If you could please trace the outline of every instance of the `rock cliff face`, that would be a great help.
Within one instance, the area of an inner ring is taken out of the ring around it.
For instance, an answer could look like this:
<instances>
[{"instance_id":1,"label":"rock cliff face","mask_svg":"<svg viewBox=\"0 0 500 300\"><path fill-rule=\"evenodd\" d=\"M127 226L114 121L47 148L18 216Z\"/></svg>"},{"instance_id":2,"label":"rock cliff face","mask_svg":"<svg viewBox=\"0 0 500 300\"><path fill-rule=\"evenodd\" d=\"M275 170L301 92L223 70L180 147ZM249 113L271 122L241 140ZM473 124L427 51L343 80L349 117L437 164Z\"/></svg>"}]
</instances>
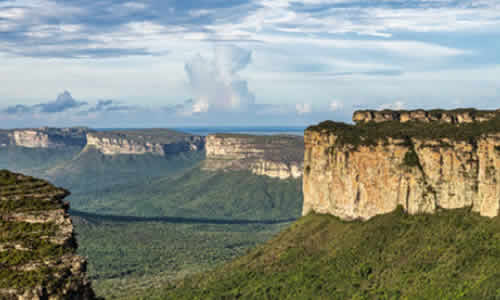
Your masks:
<instances>
[{"instance_id":1,"label":"rock cliff face","mask_svg":"<svg viewBox=\"0 0 500 300\"><path fill-rule=\"evenodd\" d=\"M484 216L493 217L498 216L500 208L500 117L488 121L467 123L458 125L450 123L434 122L385 122L369 125L360 124L355 126L332 122L325 122L307 129L305 133L305 168L303 181L304 199L303 215L312 211L332 214L344 219L369 219L373 216L390 212L401 206L411 214L434 212L439 209L450 209L468 207Z\"/></svg>"},{"instance_id":2,"label":"rock cliff face","mask_svg":"<svg viewBox=\"0 0 500 300\"><path fill-rule=\"evenodd\" d=\"M61 200L69 194L66 190L57 188L44 181L6 171L0 171L0 299L17 300L66 299L85 300L96 299L86 276L86 260L75 254L77 245L73 235L73 227L67 212L68 207Z\"/></svg>"},{"instance_id":3,"label":"rock cliff face","mask_svg":"<svg viewBox=\"0 0 500 300\"><path fill-rule=\"evenodd\" d=\"M458 109L456 110L434 110L426 111L422 110L404 111L386 110L380 111L370 110L356 111L353 116L353 122L358 123L377 122L375 123L390 121L407 122L411 121L430 122L439 121L439 122L456 124L463 123L482 122L491 120L500 114L500 110L494 111L480 111L473 109Z\"/></svg>"},{"instance_id":4,"label":"rock cliff face","mask_svg":"<svg viewBox=\"0 0 500 300\"><path fill-rule=\"evenodd\" d=\"M248 170L257 175L262 175L281 179L294 178L298 178L302 176L303 162L303 142L302 137L290 136L260 136L229 134L217 134L207 136L206 141L206 159L203 169L212 171L221 170Z\"/></svg>"},{"instance_id":5,"label":"rock cliff face","mask_svg":"<svg viewBox=\"0 0 500 300\"><path fill-rule=\"evenodd\" d=\"M87 147L93 147L105 155L134 154L132 155L151 154L164 156L168 154L193 151L198 151L203 150L205 141L203 137L186 134L169 130L155 129L150 130L98 132L89 132L87 135Z\"/></svg>"},{"instance_id":6,"label":"rock cliff face","mask_svg":"<svg viewBox=\"0 0 500 300\"><path fill-rule=\"evenodd\" d=\"M14 130L9 133L10 140L9 143L19 147L32 148L53 148L69 146L79 146L83 147L86 143L85 135L87 130L83 128L65 128L61 129L44 127L45 128L31 129L24 129Z\"/></svg>"}]
</instances>

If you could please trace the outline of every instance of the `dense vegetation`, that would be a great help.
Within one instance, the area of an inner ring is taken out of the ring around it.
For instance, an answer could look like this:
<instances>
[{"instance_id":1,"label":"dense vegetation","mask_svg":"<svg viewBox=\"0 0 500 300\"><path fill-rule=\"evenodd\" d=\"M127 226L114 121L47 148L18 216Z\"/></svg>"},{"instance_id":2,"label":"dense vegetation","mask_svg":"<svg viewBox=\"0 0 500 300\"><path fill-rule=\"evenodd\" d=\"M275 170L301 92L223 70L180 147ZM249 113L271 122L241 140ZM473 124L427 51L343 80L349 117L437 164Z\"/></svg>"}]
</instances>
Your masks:
<instances>
[{"instance_id":1,"label":"dense vegetation","mask_svg":"<svg viewBox=\"0 0 500 300\"><path fill-rule=\"evenodd\" d=\"M73 208L83 208L87 211L118 215L150 216L167 216L201 218L242 219L265 220L287 219L294 218L300 215L302 205L301 184L299 180L281 180L260 176L253 175L248 172L232 172L228 173L203 171L198 168L194 168L178 176L171 176L155 178L148 180L138 179L137 181L102 189L95 193L90 190L88 194L74 195L71 198Z\"/></svg>"},{"instance_id":2,"label":"dense vegetation","mask_svg":"<svg viewBox=\"0 0 500 300\"><path fill-rule=\"evenodd\" d=\"M109 299L121 298L127 295L141 295L146 290L168 284L169 281L181 278L187 275L207 270L243 254L250 248L264 242L290 223L272 224L243 224L190 223L167 221L162 222L136 218L117 218L94 215L85 215L85 217L73 217L79 241L79 253L89 258L89 273L94 283L94 288L98 294Z\"/></svg>"},{"instance_id":3,"label":"dense vegetation","mask_svg":"<svg viewBox=\"0 0 500 300\"><path fill-rule=\"evenodd\" d=\"M492 299L500 299L500 218L490 219L484 218L465 210L447 211L432 215L408 216L401 209L393 213L377 217L367 222L344 222L333 216L312 214L301 219L268 243L255 249L249 254L212 272L187 278L176 285L144 295L141 299Z\"/></svg>"},{"instance_id":4,"label":"dense vegetation","mask_svg":"<svg viewBox=\"0 0 500 300\"><path fill-rule=\"evenodd\" d=\"M323 131L330 132L337 135L337 145L350 145L354 146L363 145L376 145L380 142L386 141L389 138L398 139L406 143L412 138L427 140L431 139L435 140L444 139L448 139L452 141L467 141L475 143L483 135L500 132L500 115L489 121L482 122L454 124L435 122L422 122L414 121L403 123L396 121L390 121L377 123L371 122L353 125L331 121L326 121L314 126L309 127L307 131Z\"/></svg>"}]
</instances>

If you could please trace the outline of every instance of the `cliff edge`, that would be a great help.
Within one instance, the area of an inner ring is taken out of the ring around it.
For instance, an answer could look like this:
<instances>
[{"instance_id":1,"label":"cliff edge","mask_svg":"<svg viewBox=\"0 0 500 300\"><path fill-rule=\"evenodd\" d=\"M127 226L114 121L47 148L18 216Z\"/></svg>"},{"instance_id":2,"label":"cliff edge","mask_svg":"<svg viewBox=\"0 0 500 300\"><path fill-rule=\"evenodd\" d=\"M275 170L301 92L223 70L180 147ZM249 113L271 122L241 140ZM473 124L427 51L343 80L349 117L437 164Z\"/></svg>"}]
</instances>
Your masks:
<instances>
[{"instance_id":1,"label":"cliff edge","mask_svg":"<svg viewBox=\"0 0 500 300\"><path fill-rule=\"evenodd\" d=\"M248 170L257 175L261 175L279 179L298 178L302 176L303 168L303 153L304 149L302 137L285 135L260 136L240 134L213 134L206 137L206 161L204 162L203 169L211 171L224 170Z\"/></svg>"},{"instance_id":2,"label":"cliff edge","mask_svg":"<svg viewBox=\"0 0 500 300\"><path fill-rule=\"evenodd\" d=\"M61 201L70 193L63 189L57 188L45 181L3 170L0 173L0 299L14 300L29 299L63 299L88 300L96 299L86 276L86 263L85 259L75 254L77 246L73 233L73 225L67 213L68 206Z\"/></svg>"},{"instance_id":3,"label":"cliff edge","mask_svg":"<svg viewBox=\"0 0 500 300\"><path fill-rule=\"evenodd\" d=\"M440 209L452 209L468 207L484 216L493 217L498 216L500 208L500 117L498 111L472 111L473 121L469 122L458 116L455 111L440 111L441 116L455 115L456 122L444 122L440 119L433 120L414 117L410 119L393 118L383 122L359 122L355 125L327 121L308 128L305 133L305 150L303 186L304 196L303 215L313 212L333 214L343 219L360 219L367 220L377 215L393 212L399 205L410 214L433 213ZM391 116L403 116L402 112L394 111L384 111ZM360 119L356 117L367 112L355 112L354 119ZM488 119L478 119L478 116L488 116ZM424 111L423 116L433 115Z\"/></svg>"},{"instance_id":4,"label":"cliff edge","mask_svg":"<svg viewBox=\"0 0 500 300\"><path fill-rule=\"evenodd\" d=\"M170 154L204 150L205 139L202 137L166 129L148 129L146 130L112 131L92 132L87 132L87 143L86 148L92 147L105 155L118 155L122 154L131 155L136 155L149 154L163 156Z\"/></svg>"}]
</instances>

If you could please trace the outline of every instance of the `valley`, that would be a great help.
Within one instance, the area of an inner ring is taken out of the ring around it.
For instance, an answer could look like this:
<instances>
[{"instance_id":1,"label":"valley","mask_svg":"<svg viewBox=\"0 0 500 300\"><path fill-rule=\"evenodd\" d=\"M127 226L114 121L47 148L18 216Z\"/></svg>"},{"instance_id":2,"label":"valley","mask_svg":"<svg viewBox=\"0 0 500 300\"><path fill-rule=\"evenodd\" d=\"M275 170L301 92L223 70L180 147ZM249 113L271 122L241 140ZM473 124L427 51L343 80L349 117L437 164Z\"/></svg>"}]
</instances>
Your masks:
<instances>
[{"instance_id":1,"label":"valley","mask_svg":"<svg viewBox=\"0 0 500 300\"><path fill-rule=\"evenodd\" d=\"M258 136L235 134L212 134L206 137L156 130L127 131L86 134L100 140L77 146L72 141L67 147L44 145L23 139L23 146L9 145L1 149L11 158L0 161L7 167L38 175L72 191L69 199L74 230L79 243L78 254L88 259L88 276L97 295L112 299L434 299L497 299L500 295L500 238L498 178L500 171L499 113L490 111L458 110L454 111L362 111L354 114L355 125L328 121L306 128L304 138L286 135Z\"/></svg>"},{"instance_id":2,"label":"valley","mask_svg":"<svg viewBox=\"0 0 500 300\"><path fill-rule=\"evenodd\" d=\"M132 295L139 296L151 288L158 288L171 281L214 268L246 253L249 249L270 239L300 216L302 205L301 178L277 178L253 173L245 158L228 156L216 158L241 167L207 168L205 138L168 130L145 130L98 132L90 131L82 136L89 144L54 146L31 142L38 147L26 147L11 140L11 144L0 149L0 168L7 168L46 179L71 191L71 195L66 198L70 203L72 217L79 246L78 253L88 258L89 277L97 294L108 299L120 299ZM289 150L301 160L301 138L284 137L285 146L291 142L299 146ZM248 144L254 137L242 134L240 141L246 146L251 145L256 149L262 147L254 141ZM64 129L42 129L35 136L42 136L46 132L55 133ZM48 134L43 140L50 141L52 136ZM274 151L284 150L279 144ZM281 137L272 138L279 142Z\"/></svg>"}]
</instances>

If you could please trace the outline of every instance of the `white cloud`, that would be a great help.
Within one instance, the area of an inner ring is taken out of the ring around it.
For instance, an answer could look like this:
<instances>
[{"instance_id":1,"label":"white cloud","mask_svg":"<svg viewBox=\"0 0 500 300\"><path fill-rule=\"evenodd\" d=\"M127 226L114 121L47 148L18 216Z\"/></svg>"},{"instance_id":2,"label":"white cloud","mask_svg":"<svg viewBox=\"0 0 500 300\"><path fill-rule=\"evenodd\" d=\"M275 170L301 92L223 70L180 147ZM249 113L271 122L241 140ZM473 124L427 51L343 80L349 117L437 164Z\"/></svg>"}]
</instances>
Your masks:
<instances>
[{"instance_id":1,"label":"white cloud","mask_svg":"<svg viewBox=\"0 0 500 300\"><path fill-rule=\"evenodd\" d=\"M307 103L302 103L304 104L296 104L296 110L297 114L302 115L308 114L312 112L312 108L311 104Z\"/></svg>"},{"instance_id":2,"label":"white cloud","mask_svg":"<svg viewBox=\"0 0 500 300\"><path fill-rule=\"evenodd\" d=\"M235 46L216 46L213 58L207 58L198 54L184 65L193 94L192 113L198 113L210 111L245 111L255 104L255 95L249 90L247 81L241 78L238 73L246 67L251 61L251 52Z\"/></svg>"},{"instance_id":3,"label":"white cloud","mask_svg":"<svg viewBox=\"0 0 500 300\"><path fill-rule=\"evenodd\" d=\"M333 100L329 105L329 109L332 111L336 111L341 110L344 106L342 102L338 100Z\"/></svg>"}]
</instances>

